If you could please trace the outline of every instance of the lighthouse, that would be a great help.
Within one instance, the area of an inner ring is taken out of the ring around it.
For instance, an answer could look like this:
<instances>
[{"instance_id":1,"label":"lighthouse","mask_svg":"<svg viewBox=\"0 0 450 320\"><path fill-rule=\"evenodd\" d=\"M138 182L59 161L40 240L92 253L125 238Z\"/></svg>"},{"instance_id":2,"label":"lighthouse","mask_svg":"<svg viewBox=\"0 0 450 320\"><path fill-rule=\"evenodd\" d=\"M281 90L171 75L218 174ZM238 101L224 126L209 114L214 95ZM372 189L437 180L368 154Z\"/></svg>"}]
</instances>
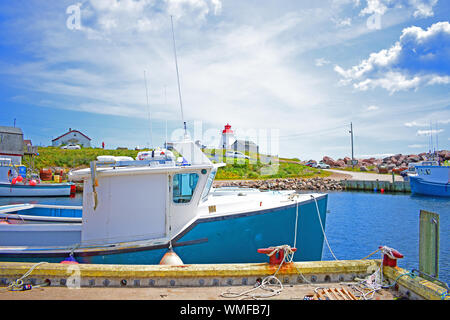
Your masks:
<instances>
[{"instance_id":1,"label":"lighthouse","mask_svg":"<svg viewBox=\"0 0 450 320\"><path fill-rule=\"evenodd\" d=\"M222 136L220 148L227 149L231 147L231 145L236 141L233 130L231 130L231 125L227 124L222 132Z\"/></svg>"}]
</instances>

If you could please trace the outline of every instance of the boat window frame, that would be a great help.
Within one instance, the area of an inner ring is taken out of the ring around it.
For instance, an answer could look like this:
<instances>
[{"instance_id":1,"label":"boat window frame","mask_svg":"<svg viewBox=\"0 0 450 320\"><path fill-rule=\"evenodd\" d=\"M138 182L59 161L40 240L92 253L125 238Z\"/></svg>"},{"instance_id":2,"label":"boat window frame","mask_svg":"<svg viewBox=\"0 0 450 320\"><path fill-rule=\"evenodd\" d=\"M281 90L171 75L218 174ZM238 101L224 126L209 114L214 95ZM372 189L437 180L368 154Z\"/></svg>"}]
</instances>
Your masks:
<instances>
[{"instance_id":1,"label":"boat window frame","mask_svg":"<svg viewBox=\"0 0 450 320\"><path fill-rule=\"evenodd\" d=\"M203 202L207 200L211 190L213 184L218 171L218 168L213 168L210 172L207 178L204 189L202 192L201 199Z\"/></svg>"},{"instance_id":2,"label":"boat window frame","mask_svg":"<svg viewBox=\"0 0 450 320\"><path fill-rule=\"evenodd\" d=\"M171 178L171 201L173 205L188 205L192 203L192 199L196 196L197 191L200 180L200 174L197 172L182 172L180 173L174 173ZM177 175L196 175L197 179L194 187L191 194L189 201L185 202L179 202L175 201L175 180Z\"/></svg>"}]
</instances>

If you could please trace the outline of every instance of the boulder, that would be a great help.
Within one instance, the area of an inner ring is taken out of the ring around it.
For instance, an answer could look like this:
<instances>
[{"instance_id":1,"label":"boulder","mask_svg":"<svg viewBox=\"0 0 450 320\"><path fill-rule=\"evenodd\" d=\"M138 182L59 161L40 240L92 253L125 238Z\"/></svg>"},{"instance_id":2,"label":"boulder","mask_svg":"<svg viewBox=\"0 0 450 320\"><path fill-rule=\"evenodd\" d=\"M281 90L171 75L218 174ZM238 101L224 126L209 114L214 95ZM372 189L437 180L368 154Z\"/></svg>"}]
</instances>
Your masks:
<instances>
[{"instance_id":1,"label":"boulder","mask_svg":"<svg viewBox=\"0 0 450 320\"><path fill-rule=\"evenodd\" d=\"M344 168L346 166L346 162L345 164L344 160L340 160L336 161L336 166Z\"/></svg>"},{"instance_id":2,"label":"boulder","mask_svg":"<svg viewBox=\"0 0 450 320\"><path fill-rule=\"evenodd\" d=\"M335 161L331 158L327 156L324 156L322 160L325 164L327 164L331 166L336 166Z\"/></svg>"}]
</instances>

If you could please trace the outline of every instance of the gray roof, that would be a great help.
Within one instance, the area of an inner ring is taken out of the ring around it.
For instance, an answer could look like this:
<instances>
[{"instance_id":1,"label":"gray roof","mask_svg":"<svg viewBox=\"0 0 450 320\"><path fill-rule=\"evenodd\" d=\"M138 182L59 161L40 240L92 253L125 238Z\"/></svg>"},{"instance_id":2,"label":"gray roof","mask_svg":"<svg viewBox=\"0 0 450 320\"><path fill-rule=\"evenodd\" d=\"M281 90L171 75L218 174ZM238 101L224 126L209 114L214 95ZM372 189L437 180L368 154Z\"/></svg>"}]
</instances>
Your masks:
<instances>
[{"instance_id":1,"label":"gray roof","mask_svg":"<svg viewBox=\"0 0 450 320\"><path fill-rule=\"evenodd\" d=\"M246 140L237 140L232 144L237 144L248 145L257 146L254 142Z\"/></svg>"},{"instance_id":2,"label":"gray roof","mask_svg":"<svg viewBox=\"0 0 450 320\"><path fill-rule=\"evenodd\" d=\"M0 126L0 133L21 134L20 135L24 134L20 128L14 127Z\"/></svg>"}]
</instances>

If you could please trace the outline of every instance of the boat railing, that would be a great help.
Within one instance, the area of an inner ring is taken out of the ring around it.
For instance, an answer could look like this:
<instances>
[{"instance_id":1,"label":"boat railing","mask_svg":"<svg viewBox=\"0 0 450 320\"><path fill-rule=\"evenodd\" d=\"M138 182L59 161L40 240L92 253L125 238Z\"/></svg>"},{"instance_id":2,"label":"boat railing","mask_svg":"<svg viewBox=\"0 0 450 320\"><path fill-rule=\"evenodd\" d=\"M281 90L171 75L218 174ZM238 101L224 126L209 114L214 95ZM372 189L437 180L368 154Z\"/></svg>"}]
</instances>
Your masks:
<instances>
[{"instance_id":1,"label":"boat railing","mask_svg":"<svg viewBox=\"0 0 450 320\"><path fill-rule=\"evenodd\" d=\"M166 159L168 160L162 159L164 160L142 160L108 161L95 161L97 167L141 167L145 166L156 167L161 167L174 166L176 165L175 161L171 159Z\"/></svg>"}]
</instances>

